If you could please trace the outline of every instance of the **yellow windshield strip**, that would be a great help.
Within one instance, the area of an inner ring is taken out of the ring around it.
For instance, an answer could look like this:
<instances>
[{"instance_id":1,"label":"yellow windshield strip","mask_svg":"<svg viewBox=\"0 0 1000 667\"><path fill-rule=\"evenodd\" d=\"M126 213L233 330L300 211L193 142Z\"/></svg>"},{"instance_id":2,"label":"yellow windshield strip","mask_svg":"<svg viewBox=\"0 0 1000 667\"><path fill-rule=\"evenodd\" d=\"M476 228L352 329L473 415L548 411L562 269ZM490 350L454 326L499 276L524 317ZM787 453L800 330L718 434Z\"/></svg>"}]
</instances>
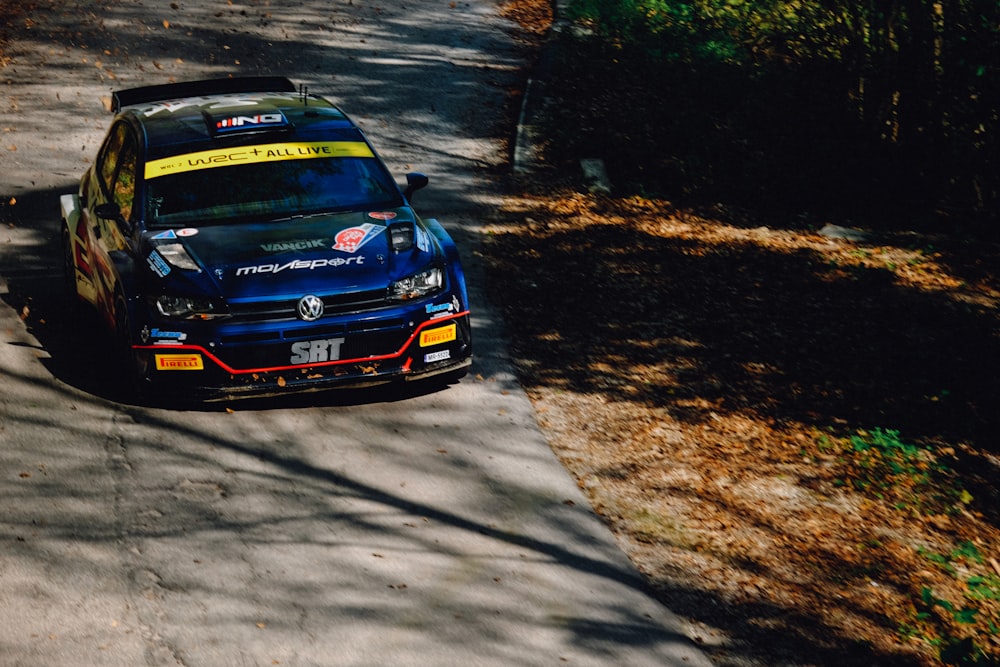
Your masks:
<instances>
[{"instance_id":1,"label":"yellow windshield strip","mask_svg":"<svg viewBox=\"0 0 1000 667\"><path fill-rule=\"evenodd\" d=\"M171 174L235 165L288 160L339 157L374 157L371 149L363 142L291 142L217 149L169 157L147 162L144 173L147 180Z\"/></svg>"}]
</instances>

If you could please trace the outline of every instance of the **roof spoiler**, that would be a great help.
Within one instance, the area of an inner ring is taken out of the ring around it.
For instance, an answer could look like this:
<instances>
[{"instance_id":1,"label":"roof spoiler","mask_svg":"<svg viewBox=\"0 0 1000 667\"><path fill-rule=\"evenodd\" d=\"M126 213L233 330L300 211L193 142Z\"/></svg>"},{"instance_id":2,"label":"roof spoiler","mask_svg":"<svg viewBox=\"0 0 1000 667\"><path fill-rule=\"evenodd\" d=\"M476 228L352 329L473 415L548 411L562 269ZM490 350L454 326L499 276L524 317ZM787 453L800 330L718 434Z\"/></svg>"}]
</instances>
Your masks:
<instances>
[{"instance_id":1,"label":"roof spoiler","mask_svg":"<svg viewBox=\"0 0 1000 667\"><path fill-rule=\"evenodd\" d=\"M263 76L261 77L246 77L203 80L148 86L114 91L112 98L112 112L116 113L124 107L151 102L216 94L225 94L259 92L296 92L296 87L288 78L275 76Z\"/></svg>"}]
</instances>

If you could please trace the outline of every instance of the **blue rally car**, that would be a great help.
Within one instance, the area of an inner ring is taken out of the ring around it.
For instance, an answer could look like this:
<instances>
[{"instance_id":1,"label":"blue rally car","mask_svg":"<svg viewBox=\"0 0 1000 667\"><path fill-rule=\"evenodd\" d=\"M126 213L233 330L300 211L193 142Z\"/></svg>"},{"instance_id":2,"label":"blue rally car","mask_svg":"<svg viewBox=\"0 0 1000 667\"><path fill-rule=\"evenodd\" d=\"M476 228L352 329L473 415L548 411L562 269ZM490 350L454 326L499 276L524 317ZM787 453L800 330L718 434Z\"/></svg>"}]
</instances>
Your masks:
<instances>
[{"instance_id":1,"label":"blue rally car","mask_svg":"<svg viewBox=\"0 0 1000 667\"><path fill-rule=\"evenodd\" d=\"M280 77L255 77L169 84L117 91L113 97L114 120L93 165L82 178L77 193L60 197L66 283L72 299L93 305L114 335L117 368L135 387L207 399L422 378L444 374L459 378L471 363L471 337L467 291L456 245L437 220L419 218L408 201L429 179L411 172L402 192L360 129L333 104Z\"/></svg>"}]
</instances>

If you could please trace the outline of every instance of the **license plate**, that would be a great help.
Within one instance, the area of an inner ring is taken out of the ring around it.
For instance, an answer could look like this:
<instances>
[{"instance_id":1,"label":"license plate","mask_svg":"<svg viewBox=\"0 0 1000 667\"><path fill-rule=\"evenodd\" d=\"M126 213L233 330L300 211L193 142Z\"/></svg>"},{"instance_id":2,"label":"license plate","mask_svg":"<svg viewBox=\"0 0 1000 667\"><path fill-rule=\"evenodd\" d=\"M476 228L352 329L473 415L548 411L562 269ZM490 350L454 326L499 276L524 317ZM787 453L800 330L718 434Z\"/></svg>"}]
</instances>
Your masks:
<instances>
[{"instance_id":1,"label":"license plate","mask_svg":"<svg viewBox=\"0 0 1000 667\"><path fill-rule=\"evenodd\" d=\"M424 356L424 363L431 363L444 360L449 359L451 355L451 351L446 349L440 351L429 353Z\"/></svg>"}]
</instances>

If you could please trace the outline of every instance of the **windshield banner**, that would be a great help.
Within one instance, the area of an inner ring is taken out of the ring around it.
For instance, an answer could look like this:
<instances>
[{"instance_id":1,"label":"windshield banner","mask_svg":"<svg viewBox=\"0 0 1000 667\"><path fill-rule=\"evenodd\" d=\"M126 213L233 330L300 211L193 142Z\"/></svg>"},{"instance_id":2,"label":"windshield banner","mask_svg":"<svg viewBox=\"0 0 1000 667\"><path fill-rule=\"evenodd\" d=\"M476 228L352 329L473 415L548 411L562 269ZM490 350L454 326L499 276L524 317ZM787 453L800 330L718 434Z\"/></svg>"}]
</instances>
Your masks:
<instances>
[{"instance_id":1,"label":"windshield banner","mask_svg":"<svg viewBox=\"0 0 1000 667\"><path fill-rule=\"evenodd\" d=\"M234 147L204 151L158 159L147 162L145 168L145 176L147 180L170 174L243 164L290 160L321 158L356 157L369 158L374 154L365 142L342 142L300 142L280 143Z\"/></svg>"}]
</instances>

